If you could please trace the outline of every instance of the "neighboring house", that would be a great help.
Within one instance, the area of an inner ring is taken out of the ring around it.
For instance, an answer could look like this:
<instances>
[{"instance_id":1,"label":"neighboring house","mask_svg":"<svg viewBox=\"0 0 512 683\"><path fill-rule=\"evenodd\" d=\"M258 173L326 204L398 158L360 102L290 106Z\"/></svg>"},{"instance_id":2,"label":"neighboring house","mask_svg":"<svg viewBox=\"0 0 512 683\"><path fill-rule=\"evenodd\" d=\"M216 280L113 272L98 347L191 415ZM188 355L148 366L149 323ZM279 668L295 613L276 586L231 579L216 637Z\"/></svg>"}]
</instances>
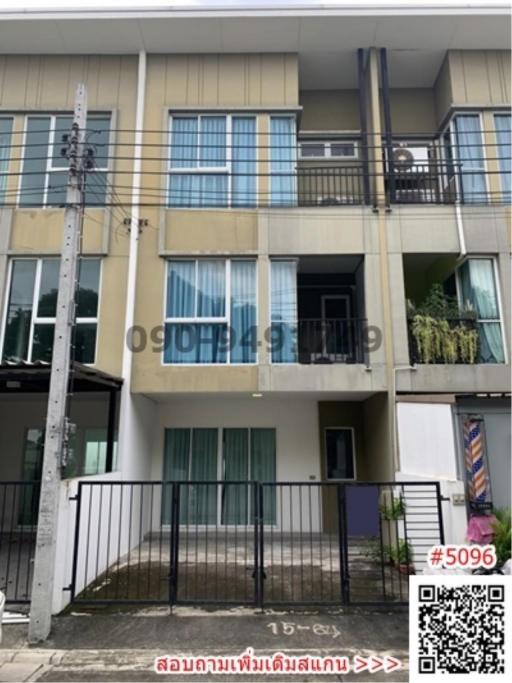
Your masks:
<instances>
[{"instance_id":1,"label":"neighboring house","mask_svg":"<svg viewBox=\"0 0 512 683\"><path fill-rule=\"evenodd\" d=\"M510 502L510 363L510 51L507 11L433 11L426 17L410 8L396 14L385 8L353 16L340 9L325 10L305 8L246 12L113 12L109 19L95 12L3 16L0 26L0 247L0 506L0 533L36 527L49 371L53 338L67 161L60 155L61 137L69 128L76 83L85 82L88 96L88 142L95 150L95 168L88 174L76 325L76 380L70 418L76 425L72 456L63 473L54 610L64 607L72 571L76 500L67 500L79 481L238 481L235 491L197 485L181 507L181 522L219 529L249 525L253 512L248 491L240 481L309 482L319 501L288 495L286 515L278 509L285 493L271 486L262 495L265 525L292 533L306 509L310 535L337 526L336 505L314 483L414 481L441 482L447 541L462 542L466 523L463 430L469 416L483 425L494 504L510 507ZM461 327L474 330L475 356L422 357L408 301L419 307L436 283L458 300L460 312L446 323L453 328L469 304L475 315ZM126 500L107 487L101 501L88 492L89 530L107 515L119 524L119 545L130 551L134 542L123 538ZM148 488L152 509L142 512L142 484L135 500L142 513L137 534L172 525L172 492ZM90 549L96 559L75 592L111 565L99 531L95 548L80 549L74 561L80 563ZM5 563L0 565L12 599L30 595L30 569L13 580ZM353 509L365 516L359 500Z\"/></svg>"}]
</instances>

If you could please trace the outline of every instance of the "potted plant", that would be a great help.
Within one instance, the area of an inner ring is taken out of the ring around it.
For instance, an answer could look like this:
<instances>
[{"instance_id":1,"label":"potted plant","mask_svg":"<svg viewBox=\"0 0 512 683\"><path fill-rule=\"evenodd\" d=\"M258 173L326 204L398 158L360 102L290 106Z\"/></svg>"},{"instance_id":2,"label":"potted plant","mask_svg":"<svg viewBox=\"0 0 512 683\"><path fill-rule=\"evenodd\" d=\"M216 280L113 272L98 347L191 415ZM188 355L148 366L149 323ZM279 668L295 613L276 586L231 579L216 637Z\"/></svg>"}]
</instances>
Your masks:
<instances>
[{"instance_id":1,"label":"potted plant","mask_svg":"<svg viewBox=\"0 0 512 683\"><path fill-rule=\"evenodd\" d=\"M445 294L440 284L433 284L424 300L419 306L415 306L412 302L408 301L408 305L411 333L415 344L418 361L425 364L434 363L453 363L460 362L468 364L472 364L476 362L478 354L478 332L474 324L468 324L476 319L475 312L468 306L461 309L456 299Z\"/></svg>"},{"instance_id":2,"label":"potted plant","mask_svg":"<svg viewBox=\"0 0 512 683\"><path fill-rule=\"evenodd\" d=\"M511 533L512 517L511 508L495 510L494 513L496 519L493 524L494 535L492 543L494 545L497 559L496 568L501 569L506 562L511 559L511 550L512 538Z\"/></svg>"},{"instance_id":3,"label":"potted plant","mask_svg":"<svg viewBox=\"0 0 512 683\"><path fill-rule=\"evenodd\" d=\"M414 574L415 572L412 560L413 553L410 544L404 539L400 539L396 546L386 546L385 551L388 556L390 565L396 567L399 572L405 574Z\"/></svg>"},{"instance_id":4,"label":"potted plant","mask_svg":"<svg viewBox=\"0 0 512 683\"><path fill-rule=\"evenodd\" d=\"M387 521L402 519L404 517L406 504L405 500L401 497L397 498L392 498L389 504L384 503L379 506L379 510L382 518Z\"/></svg>"}]
</instances>

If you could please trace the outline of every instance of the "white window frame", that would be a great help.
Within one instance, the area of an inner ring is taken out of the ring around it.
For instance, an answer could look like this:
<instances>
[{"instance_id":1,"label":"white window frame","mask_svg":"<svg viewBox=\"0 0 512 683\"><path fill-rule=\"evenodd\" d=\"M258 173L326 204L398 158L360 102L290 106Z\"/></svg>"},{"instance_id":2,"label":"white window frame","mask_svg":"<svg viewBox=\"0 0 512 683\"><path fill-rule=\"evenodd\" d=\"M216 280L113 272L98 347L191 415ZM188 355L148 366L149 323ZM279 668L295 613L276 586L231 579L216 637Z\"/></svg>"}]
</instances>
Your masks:
<instances>
[{"instance_id":1,"label":"white window frame","mask_svg":"<svg viewBox=\"0 0 512 683\"><path fill-rule=\"evenodd\" d=\"M508 111L493 111L493 123L495 139L497 154L497 162L498 166L500 187L501 191L502 197L505 201L509 201L510 198L506 196L508 192L504 187L503 177L505 174L501 168L501 161L499 157L499 153L498 132L496 125L496 117L503 116L507 116L510 120L512 129L512 115L509 109Z\"/></svg>"},{"instance_id":2,"label":"white window frame","mask_svg":"<svg viewBox=\"0 0 512 683\"><path fill-rule=\"evenodd\" d=\"M275 322L277 324L283 321L277 320L273 321L272 314L272 262L288 262L293 261L296 265L296 276L298 275L299 258L291 256L292 257L270 257L268 261L268 279L269 283L268 292L268 307L270 330L272 330L272 326ZM280 362L272 360L272 349L270 348L268 352L270 363L271 365L282 366L294 366L299 365L299 351L298 344L299 326L298 303L298 281L296 277L296 287L297 305L295 324L297 329L297 345L296 360L289 362Z\"/></svg>"},{"instance_id":3,"label":"white window frame","mask_svg":"<svg viewBox=\"0 0 512 683\"><path fill-rule=\"evenodd\" d=\"M269 115L268 120L268 162L269 166L268 181L268 199L267 203L270 208L285 208L287 207L278 203L274 204L272 194L272 176L285 175L289 175L290 171L272 170L272 146L271 123L273 118L289 118L295 123L295 143L293 146L293 151L291 163L292 167L291 171L293 179L291 194L293 198L292 208L298 205L298 189L297 166L298 161L297 128L297 120L296 116L286 114L274 113Z\"/></svg>"},{"instance_id":4,"label":"white window frame","mask_svg":"<svg viewBox=\"0 0 512 683\"><path fill-rule=\"evenodd\" d=\"M166 367L211 367L240 366L244 367L258 365L258 353L256 349L254 362L248 363L231 363L231 352L230 334L231 326L231 262L236 261L247 261L255 264L255 311L256 327L258 323L258 278L257 259L248 257L241 258L209 257L177 257L179 258L170 257L166 258L166 266L164 288L164 310L163 314L164 324L164 346L161 357L161 364ZM228 347L226 351L226 362L211 363L178 363L165 361L165 329L168 324L222 324L227 326L228 334ZM197 317L198 290L197 286L198 278L199 261L203 262L214 261L223 261L225 269L225 281L224 316L214 317ZM187 317L167 317L167 286L170 262L194 261L195 269L194 281L195 295L194 305L195 315Z\"/></svg>"},{"instance_id":5,"label":"white window frame","mask_svg":"<svg viewBox=\"0 0 512 683\"><path fill-rule=\"evenodd\" d=\"M60 261L60 257L25 257L14 257L9 260L9 264L2 325L2 331L0 339L0 344L1 356L3 359L4 349L4 345L12 281L14 262L19 261L36 261L36 266L32 299L32 310L26 362L34 362L32 358L34 339L34 331L35 325L55 325L56 317L45 317L37 315L37 310L39 299L43 261ZM96 317L76 317L75 324L87 323L96 324L96 333L94 355L93 361L83 365L92 366L96 365L97 354L100 310L102 275L102 260L90 257L81 260L93 260L99 262L98 295L98 305Z\"/></svg>"},{"instance_id":6,"label":"white window frame","mask_svg":"<svg viewBox=\"0 0 512 683\"><path fill-rule=\"evenodd\" d=\"M207 113L175 112L170 111L169 116L168 147L169 155L167 166L166 201L166 207L170 209L201 210L216 210L228 208L241 209L250 208L256 208L258 204L258 189L259 183L258 170L259 162L258 127L259 117L253 112L239 112L211 111ZM234 118L253 118L255 122L255 201L247 206L232 205L232 182L233 172L232 163L233 127L232 122ZM227 176L226 204L199 206L174 205L170 203L170 193L171 175L195 174L196 175L210 174ZM201 122L204 118L218 118L223 116L226 120L226 164L222 166L199 166ZM192 167L172 167L172 146L173 124L174 118L185 118L198 121L196 156L198 164Z\"/></svg>"},{"instance_id":7,"label":"white window frame","mask_svg":"<svg viewBox=\"0 0 512 683\"><path fill-rule=\"evenodd\" d=\"M340 139L321 140L307 139L299 139L298 145L300 152L299 158L303 161L313 160L314 161L322 161L326 159L340 162L347 160L359 160L359 155L358 144L356 141ZM302 155L302 149L303 145L323 145L326 153L322 156L310 155ZM353 154L344 156L332 155L331 145L353 145Z\"/></svg>"},{"instance_id":8,"label":"white window frame","mask_svg":"<svg viewBox=\"0 0 512 683\"><path fill-rule=\"evenodd\" d=\"M501 294L500 292L498 266L496 257L489 255L468 255L457 267L455 273L455 278L457 297L460 307L464 306L466 302L462 299L462 288L460 278L460 269L467 261L474 260L484 260L491 261L492 266L497 305L499 318L487 319L475 318L475 322L483 324L488 323L498 323L500 327L504 359L503 363L498 364L503 365L508 364L508 358L506 340L503 319L503 312Z\"/></svg>"},{"instance_id":9,"label":"white window frame","mask_svg":"<svg viewBox=\"0 0 512 683\"><path fill-rule=\"evenodd\" d=\"M9 144L10 144L5 161L6 161L6 171L7 175L5 177L6 180L5 185L5 189L2 191L0 188L0 208L7 203L9 204L8 188L9 172L13 150L12 145L12 137L14 130L14 115L10 114L0 114L0 119L7 120L11 120L11 128ZM5 192L4 200L2 200L2 192Z\"/></svg>"},{"instance_id":10,"label":"white window frame","mask_svg":"<svg viewBox=\"0 0 512 683\"><path fill-rule=\"evenodd\" d=\"M488 204L490 195L489 184L489 178L486 147L484 133L483 112L478 110L473 110L463 111L459 110L454 112L446 125L439 135L442 159L445 166L442 173L445 184L444 191L448 185L446 173L446 168L447 162L443 139L446 132L449 132L450 144L452 151L452 158L455 172L456 192L459 199L463 196L463 189L461 186L461 177L464 173L461 167L460 153L458 147L458 141L456 127L456 118L463 116L478 116L480 129L480 134L483 162L482 168L477 170L484 175L485 189L484 191ZM463 204L470 204L473 202L468 202L463 198Z\"/></svg>"},{"instance_id":11,"label":"white window frame","mask_svg":"<svg viewBox=\"0 0 512 683\"><path fill-rule=\"evenodd\" d=\"M356 456L356 448L355 429L354 427L340 426L325 426L323 432L324 432L325 468L325 480L330 482L345 481L357 481ZM328 475L328 460L327 437L327 433L329 430L344 431L350 431L352 434L352 460L354 476L351 478L330 478Z\"/></svg>"},{"instance_id":12,"label":"white window frame","mask_svg":"<svg viewBox=\"0 0 512 683\"><path fill-rule=\"evenodd\" d=\"M43 205L38 208L54 210L55 206L47 206L48 191L52 174L59 172L67 172L67 166L63 167L59 167L53 166L53 150L55 139L56 119L64 117L73 118L73 112L60 112L55 114L39 112L25 114L22 139L23 151L25 148L28 130L28 119L50 119L48 146L46 150L46 167L43 194ZM21 165L21 172L18 182L17 203L17 207L21 209L29 209L33 210L38 206L24 206L20 204L23 194L22 186L23 174L26 162L25 154L23 152L23 159ZM109 130L109 148L111 144L112 124L112 111L88 115L87 120L89 123L96 118L103 119L108 117L110 121ZM108 163L106 167L93 167L86 172L90 173L103 172L108 173L110 170ZM41 157L45 154L44 147L41 147ZM107 201L108 187L106 187L106 194L105 201ZM92 208L103 208L99 205Z\"/></svg>"}]
</instances>

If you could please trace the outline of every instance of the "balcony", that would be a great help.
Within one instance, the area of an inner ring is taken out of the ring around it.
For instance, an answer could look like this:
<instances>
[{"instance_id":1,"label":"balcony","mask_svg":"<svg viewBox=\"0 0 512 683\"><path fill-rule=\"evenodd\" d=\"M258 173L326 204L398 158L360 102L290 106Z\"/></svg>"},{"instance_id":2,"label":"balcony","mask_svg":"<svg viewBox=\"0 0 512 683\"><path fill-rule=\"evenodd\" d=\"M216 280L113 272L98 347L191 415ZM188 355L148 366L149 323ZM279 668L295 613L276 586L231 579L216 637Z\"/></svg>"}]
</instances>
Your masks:
<instances>
[{"instance_id":1,"label":"balcony","mask_svg":"<svg viewBox=\"0 0 512 683\"><path fill-rule=\"evenodd\" d=\"M328 364L351 363L366 363L365 342L367 320L362 318L342 318L338 319L321 318L319 319L303 319L298 321L297 332L298 353L297 355L299 364Z\"/></svg>"},{"instance_id":2,"label":"balcony","mask_svg":"<svg viewBox=\"0 0 512 683\"><path fill-rule=\"evenodd\" d=\"M480 344L477 323L474 318L436 318L424 316L416 316L408 319L408 333L410 360L412 365L421 364L468 364L472 365L478 362Z\"/></svg>"},{"instance_id":3,"label":"balcony","mask_svg":"<svg viewBox=\"0 0 512 683\"><path fill-rule=\"evenodd\" d=\"M171 146L167 208L284 208L350 206L399 205L508 204L511 198L510 179L510 130L479 131L472 115L456 115L450 124L452 128L442 134L431 132L412 140L398 133L391 138L366 142L358 134L329 141L308 137L308 131L302 131L297 139L291 127L283 134L252 143L238 140L237 144L226 144L232 156L216 144L191 147L186 153Z\"/></svg>"}]
</instances>

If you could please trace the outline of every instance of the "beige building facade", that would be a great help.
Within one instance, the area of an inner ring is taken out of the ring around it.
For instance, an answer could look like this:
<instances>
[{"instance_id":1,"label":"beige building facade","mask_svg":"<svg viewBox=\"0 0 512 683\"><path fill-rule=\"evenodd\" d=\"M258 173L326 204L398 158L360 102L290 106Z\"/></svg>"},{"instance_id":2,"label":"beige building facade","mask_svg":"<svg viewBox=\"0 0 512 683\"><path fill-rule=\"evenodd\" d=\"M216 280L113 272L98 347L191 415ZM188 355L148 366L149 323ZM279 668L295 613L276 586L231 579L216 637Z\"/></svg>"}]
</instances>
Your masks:
<instances>
[{"instance_id":1,"label":"beige building facade","mask_svg":"<svg viewBox=\"0 0 512 683\"><path fill-rule=\"evenodd\" d=\"M140 17L145 46L137 48L130 17L118 16L118 28L94 39L98 48L51 52L44 34L33 54L23 54L8 38L0 64L0 165L0 335L3 378L0 374L0 481L40 478L46 392L12 375L51 361L51 331L55 316L55 276L62 241L64 164L59 150L78 82L87 85L88 135L95 163L86 181L77 323L77 360L92 370L120 380L120 399L111 409L100 386L72 397L77 443L63 485L71 493L80 480L163 480L177 476L175 438L215 430L214 465L195 471L192 454L185 477L227 478L224 444L228 430L265 431L265 470L274 481L389 481L413 477L442 481L453 542L462 540L466 511L451 496L465 496L462 421L470 413L493 426L487 437L491 483L510 473L510 161L510 49L498 16L487 17L494 30L473 50L474 16L459 16L460 38L440 45L418 17L377 17L382 42L367 39L371 17L361 17L359 27L344 15L294 15L292 10L275 16ZM474 354L424 358L412 322L435 285L462 317L468 307L472 310ZM454 461L446 472L416 466L425 443L412 446L413 419L442 424L438 446ZM68 502L61 511L63 557L69 555ZM81 19L70 15L59 20L78 38ZM56 583L68 581L70 560L64 559L56 570ZM13 17L11 26L22 36L31 22ZM495 483L499 506L510 505L505 492ZM55 589L54 611L64 604L60 583ZM116 426L115 450L107 455L113 420ZM405 47L400 31L409 25L411 34ZM124 29L129 50L117 44ZM88 18L96 26L107 26L100 17ZM159 23L170 29L165 41ZM218 34L224 21L224 48Z\"/></svg>"}]
</instances>

